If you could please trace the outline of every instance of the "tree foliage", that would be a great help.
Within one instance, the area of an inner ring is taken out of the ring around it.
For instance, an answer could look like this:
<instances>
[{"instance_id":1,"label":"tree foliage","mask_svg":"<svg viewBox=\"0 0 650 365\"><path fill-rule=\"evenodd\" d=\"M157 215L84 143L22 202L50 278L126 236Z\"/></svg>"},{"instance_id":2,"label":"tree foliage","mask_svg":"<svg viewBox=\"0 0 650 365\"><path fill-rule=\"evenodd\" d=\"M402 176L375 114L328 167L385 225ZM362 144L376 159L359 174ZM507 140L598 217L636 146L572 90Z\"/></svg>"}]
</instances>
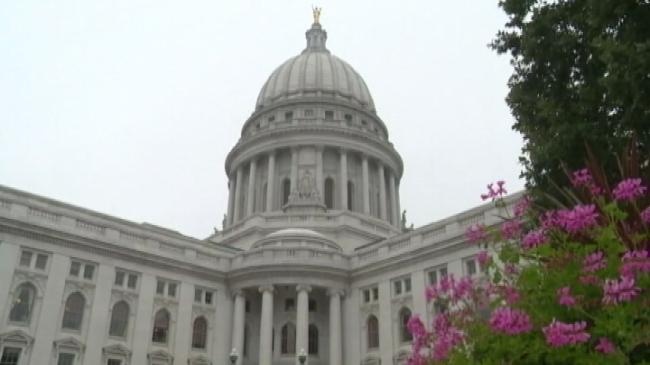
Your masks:
<instances>
[{"instance_id":1,"label":"tree foliage","mask_svg":"<svg viewBox=\"0 0 650 365\"><path fill-rule=\"evenodd\" d=\"M500 54L509 54L514 71L509 80L510 91L506 99L515 118L513 128L524 136L523 154L520 158L528 187L540 191L549 191L550 181L566 183L562 164L574 169L584 165L587 145L592 149L596 157L603 165L608 175L619 171L616 156L634 135L639 155L647 158L642 168L647 169L650 152L650 0L501 0L499 4L509 18L504 30L499 31L490 46Z\"/></svg>"}]
</instances>

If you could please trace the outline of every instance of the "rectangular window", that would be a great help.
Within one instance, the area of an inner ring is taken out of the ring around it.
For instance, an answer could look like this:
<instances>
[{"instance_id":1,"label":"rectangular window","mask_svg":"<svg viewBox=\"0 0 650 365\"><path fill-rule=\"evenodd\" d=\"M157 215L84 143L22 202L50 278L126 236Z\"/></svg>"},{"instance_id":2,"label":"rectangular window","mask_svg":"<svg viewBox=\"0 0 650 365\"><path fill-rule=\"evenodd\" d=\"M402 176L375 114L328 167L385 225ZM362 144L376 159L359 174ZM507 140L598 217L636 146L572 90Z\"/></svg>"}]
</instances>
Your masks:
<instances>
[{"instance_id":1,"label":"rectangular window","mask_svg":"<svg viewBox=\"0 0 650 365\"><path fill-rule=\"evenodd\" d=\"M245 311L246 313L250 313L251 307L250 301L248 300L246 300L245 303Z\"/></svg>"},{"instance_id":2,"label":"rectangular window","mask_svg":"<svg viewBox=\"0 0 650 365\"><path fill-rule=\"evenodd\" d=\"M93 279L95 267L91 264L86 264L84 268L84 279L91 280Z\"/></svg>"},{"instance_id":3,"label":"rectangular window","mask_svg":"<svg viewBox=\"0 0 650 365\"><path fill-rule=\"evenodd\" d=\"M373 301L377 301L378 299L378 287L375 287L372 289L372 293Z\"/></svg>"},{"instance_id":4,"label":"rectangular window","mask_svg":"<svg viewBox=\"0 0 650 365\"><path fill-rule=\"evenodd\" d=\"M444 266L440 267L434 268L427 272L428 285L434 285L438 283L443 277L447 276L447 270L446 266Z\"/></svg>"},{"instance_id":5,"label":"rectangular window","mask_svg":"<svg viewBox=\"0 0 650 365\"><path fill-rule=\"evenodd\" d=\"M121 271L116 271L115 282L113 283L117 286L121 286L120 287L124 285L125 272Z\"/></svg>"},{"instance_id":6,"label":"rectangular window","mask_svg":"<svg viewBox=\"0 0 650 365\"><path fill-rule=\"evenodd\" d=\"M213 301L213 293L209 291L206 291L205 294L205 304L211 305Z\"/></svg>"},{"instance_id":7,"label":"rectangular window","mask_svg":"<svg viewBox=\"0 0 650 365\"><path fill-rule=\"evenodd\" d=\"M74 365L75 355L76 354L66 353L60 353L58 357L57 365Z\"/></svg>"},{"instance_id":8,"label":"rectangular window","mask_svg":"<svg viewBox=\"0 0 650 365\"><path fill-rule=\"evenodd\" d=\"M26 267L30 267L33 254L31 251L22 251L20 259L20 266Z\"/></svg>"},{"instance_id":9,"label":"rectangular window","mask_svg":"<svg viewBox=\"0 0 650 365\"><path fill-rule=\"evenodd\" d=\"M160 295L164 295L165 287L165 282L158 279L156 289L156 294Z\"/></svg>"},{"instance_id":10,"label":"rectangular window","mask_svg":"<svg viewBox=\"0 0 650 365\"><path fill-rule=\"evenodd\" d=\"M129 289L136 289L137 285L138 276L135 274L129 274L128 276L128 280L127 285Z\"/></svg>"},{"instance_id":11,"label":"rectangular window","mask_svg":"<svg viewBox=\"0 0 650 365\"><path fill-rule=\"evenodd\" d=\"M472 276L476 275L477 271L476 265L476 261L473 259L469 259L465 261L466 273L467 276Z\"/></svg>"},{"instance_id":12,"label":"rectangular window","mask_svg":"<svg viewBox=\"0 0 650 365\"><path fill-rule=\"evenodd\" d=\"M349 125L352 121L352 115L350 114L345 114L344 117L346 121L348 124Z\"/></svg>"},{"instance_id":13,"label":"rectangular window","mask_svg":"<svg viewBox=\"0 0 650 365\"><path fill-rule=\"evenodd\" d=\"M177 285L174 283L168 283L168 296L171 297L176 297L176 289Z\"/></svg>"},{"instance_id":14,"label":"rectangular window","mask_svg":"<svg viewBox=\"0 0 650 365\"><path fill-rule=\"evenodd\" d=\"M69 275L73 277L79 277L81 265L80 262L74 261L72 261L70 266Z\"/></svg>"},{"instance_id":15,"label":"rectangular window","mask_svg":"<svg viewBox=\"0 0 650 365\"><path fill-rule=\"evenodd\" d=\"M406 293L410 293L411 291L411 278L407 278L405 279L404 280L404 292Z\"/></svg>"},{"instance_id":16,"label":"rectangular window","mask_svg":"<svg viewBox=\"0 0 650 365\"><path fill-rule=\"evenodd\" d=\"M334 118L334 112L332 111L325 111L325 120L333 120Z\"/></svg>"},{"instance_id":17,"label":"rectangular window","mask_svg":"<svg viewBox=\"0 0 650 365\"><path fill-rule=\"evenodd\" d=\"M441 278L447 276L447 268L445 267L446 268L442 268L439 270L440 276Z\"/></svg>"},{"instance_id":18,"label":"rectangular window","mask_svg":"<svg viewBox=\"0 0 650 365\"><path fill-rule=\"evenodd\" d=\"M402 282L399 280L395 281L394 282L394 294L397 295L401 295L402 293Z\"/></svg>"},{"instance_id":19,"label":"rectangular window","mask_svg":"<svg viewBox=\"0 0 650 365\"><path fill-rule=\"evenodd\" d=\"M292 121L293 117L293 112L289 111L290 112L285 112L285 121Z\"/></svg>"},{"instance_id":20,"label":"rectangular window","mask_svg":"<svg viewBox=\"0 0 650 365\"><path fill-rule=\"evenodd\" d=\"M40 270L45 270L47 264L48 256L45 254L38 254L37 257L35 267Z\"/></svg>"},{"instance_id":21,"label":"rectangular window","mask_svg":"<svg viewBox=\"0 0 650 365\"><path fill-rule=\"evenodd\" d=\"M118 359L108 359L107 364L108 365L122 365L122 360Z\"/></svg>"},{"instance_id":22,"label":"rectangular window","mask_svg":"<svg viewBox=\"0 0 650 365\"><path fill-rule=\"evenodd\" d=\"M285 312L289 312L295 310L295 300L292 298L288 298L286 299L285 300Z\"/></svg>"},{"instance_id":23,"label":"rectangular window","mask_svg":"<svg viewBox=\"0 0 650 365\"><path fill-rule=\"evenodd\" d=\"M197 303L202 303L203 297L203 291L200 289L196 288L195 290L194 301Z\"/></svg>"},{"instance_id":24,"label":"rectangular window","mask_svg":"<svg viewBox=\"0 0 650 365\"><path fill-rule=\"evenodd\" d=\"M315 114L314 113L313 109L306 109L304 112L305 117L311 117Z\"/></svg>"},{"instance_id":25,"label":"rectangular window","mask_svg":"<svg viewBox=\"0 0 650 365\"><path fill-rule=\"evenodd\" d=\"M365 303L369 303L371 298L370 297L370 291L369 289L365 289L363 292L364 301Z\"/></svg>"},{"instance_id":26,"label":"rectangular window","mask_svg":"<svg viewBox=\"0 0 650 365\"><path fill-rule=\"evenodd\" d=\"M275 116L269 116L267 120L269 123L274 122L275 120Z\"/></svg>"},{"instance_id":27,"label":"rectangular window","mask_svg":"<svg viewBox=\"0 0 650 365\"><path fill-rule=\"evenodd\" d=\"M5 347L3 351L2 356L0 359L0 365L17 365L19 362L22 349L21 348L11 347Z\"/></svg>"}]
</instances>

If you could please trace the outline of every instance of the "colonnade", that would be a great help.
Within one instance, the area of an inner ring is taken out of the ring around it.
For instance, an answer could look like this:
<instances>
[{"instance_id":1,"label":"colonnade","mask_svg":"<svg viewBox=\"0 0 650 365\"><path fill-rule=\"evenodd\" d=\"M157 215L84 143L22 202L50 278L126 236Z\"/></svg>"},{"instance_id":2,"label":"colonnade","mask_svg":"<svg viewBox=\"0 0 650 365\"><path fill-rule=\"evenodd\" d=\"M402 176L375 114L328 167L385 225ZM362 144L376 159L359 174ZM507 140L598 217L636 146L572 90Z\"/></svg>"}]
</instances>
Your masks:
<instances>
[{"instance_id":1,"label":"colonnade","mask_svg":"<svg viewBox=\"0 0 650 365\"><path fill-rule=\"evenodd\" d=\"M273 211L274 196L277 194L275 185L276 163L276 151L272 150L252 158L248 164L241 162L229 179L229 199L227 219L228 225L232 225L244 217L252 215L255 210L255 199L251 198L255 195L258 161L261 156L267 156L268 160L266 184L266 191L265 212ZM393 170L384 165L381 161L376 161L378 168L379 190L379 218L392 223L395 226L400 226L400 211L398 193L398 178ZM340 210L348 210L348 156L351 151L341 148L339 152L339 179L338 184ZM369 163L370 157L362 152L362 204L360 213L371 215L370 200L370 182ZM322 199L324 199L323 146L316 146L315 176L316 184ZM298 155L300 146L291 147L291 159L290 182L292 190L297 186L298 178ZM246 167L248 171L248 181L247 186L242 185ZM245 190L247 195L246 205L242 204L243 194ZM388 179L388 190L385 184Z\"/></svg>"},{"instance_id":2,"label":"colonnade","mask_svg":"<svg viewBox=\"0 0 650 365\"><path fill-rule=\"evenodd\" d=\"M258 287L262 300L260 322L259 365L272 365L273 357L273 316L274 288L271 284ZM329 364L334 365L340 365L342 361L342 324L341 303L343 295L343 291L339 289L330 289L327 293L329 297ZM308 329L309 325L309 295L312 289L309 285L298 284L296 288L297 296L295 351L309 353ZM234 293L232 344L233 348L241 354L243 351L246 302L244 292L240 290ZM239 356L236 365L241 365L243 356ZM295 364L299 365L297 357ZM308 358L306 364L310 363Z\"/></svg>"}]
</instances>

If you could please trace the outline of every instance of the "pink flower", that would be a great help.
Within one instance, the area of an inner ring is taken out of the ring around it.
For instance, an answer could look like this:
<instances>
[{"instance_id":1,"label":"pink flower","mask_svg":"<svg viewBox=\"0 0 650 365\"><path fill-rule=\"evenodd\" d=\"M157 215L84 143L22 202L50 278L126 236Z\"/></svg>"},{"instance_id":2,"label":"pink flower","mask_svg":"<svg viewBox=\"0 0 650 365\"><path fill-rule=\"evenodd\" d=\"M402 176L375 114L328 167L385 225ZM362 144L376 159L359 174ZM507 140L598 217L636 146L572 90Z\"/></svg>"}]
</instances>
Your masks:
<instances>
[{"instance_id":1,"label":"pink flower","mask_svg":"<svg viewBox=\"0 0 650 365\"><path fill-rule=\"evenodd\" d=\"M531 249L544 244L547 242L547 239L544 228L541 228L536 230L531 231L525 234L522 240L522 246L526 249Z\"/></svg>"},{"instance_id":2,"label":"pink flower","mask_svg":"<svg viewBox=\"0 0 650 365\"><path fill-rule=\"evenodd\" d=\"M586 342L590 339L590 334L585 331L586 326L586 322L564 323L554 319L552 323L542 329L546 339L547 344L553 347L561 347L567 345L573 345Z\"/></svg>"},{"instance_id":3,"label":"pink flower","mask_svg":"<svg viewBox=\"0 0 650 365\"><path fill-rule=\"evenodd\" d=\"M413 353L419 353L422 348L426 345L429 335L419 315L415 314L410 317L407 323L407 328L413 339L412 344Z\"/></svg>"},{"instance_id":4,"label":"pink flower","mask_svg":"<svg viewBox=\"0 0 650 365\"><path fill-rule=\"evenodd\" d=\"M650 206L641 212L641 218L644 223L649 224L650 224Z\"/></svg>"},{"instance_id":5,"label":"pink flower","mask_svg":"<svg viewBox=\"0 0 650 365\"><path fill-rule=\"evenodd\" d=\"M622 181L614 188L613 192L615 199L619 201L626 200L631 201L635 199L644 195L647 189L647 187L643 185L640 178L630 178Z\"/></svg>"},{"instance_id":6,"label":"pink flower","mask_svg":"<svg viewBox=\"0 0 650 365\"><path fill-rule=\"evenodd\" d=\"M453 301L458 301L468 297L472 292L474 287L472 279L469 277L464 277L457 281L453 281L451 292L451 297Z\"/></svg>"},{"instance_id":7,"label":"pink flower","mask_svg":"<svg viewBox=\"0 0 650 365\"><path fill-rule=\"evenodd\" d=\"M517 274L518 273L518 269L517 268L514 264L510 263L508 263L504 265L504 271L507 276L512 276Z\"/></svg>"},{"instance_id":8,"label":"pink flower","mask_svg":"<svg viewBox=\"0 0 650 365\"><path fill-rule=\"evenodd\" d=\"M641 250L636 250L628 251L623 255L622 260L622 264L619 270L622 276L632 276L639 272L650 272L650 252L645 249Z\"/></svg>"},{"instance_id":9,"label":"pink flower","mask_svg":"<svg viewBox=\"0 0 650 365\"><path fill-rule=\"evenodd\" d=\"M521 232L521 224L518 220L514 219L513 220L509 220L504 222L501 226L501 233L504 239L512 239L519 235Z\"/></svg>"},{"instance_id":10,"label":"pink flower","mask_svg":"<svg viewBox=\"0 0 650 365\"><path fill-rule=\"evenodd\" d=\"M571 210L564 210L558 211L558 222L563 229L570 233L577 233L588 228L594 227L597 223L598 213L594 204L587 205L577 205Z\"/></svg>"},{"instance_id":11,"label":"pink flower","mask_svg":"<svg viewBox=\"0 0 650 365\"><path fill-rule=\"evenodd\" d=\"M561 305L569 307L573 306L577 303L576 302L575 298L571 295L570 291L570 287L566 286L568 287L564 287L560 288L557 292L558 298L558 303Z\"/></svg>"},{"instance_id":12,"label":"pink flower","mask_svg":"<svg viewBox=\"0 0 650 365\"><path fill-rule=\"evenodd\" d=\"M639 288L635 286L635 281L634 277L628 276L624 276L617 280L606 280L603 286L604 295L602 300L604 304L611 304L615 305L622 302L630 301L637 296L640 290Z\"/></svg>"},{"instance_id":13,"label":"pink flower","mask_svg":"<svg viewBox=\"0 0 650 365\"><path fill-rule=\"evenodd\" d=\"M476 258L480 266L480 267L485 268L491 261L491 257L487 251L483 250L476 255Z\"/></svg>"},{"instance_id":14,"label":"pink flower","mask_svg":"<svg viewBox=\"0 0 650 365\"><path fill-rule=\"evenodd\" d=\"M529 209L532 204L532 199L527 195L526 195L518 201L515 205L513 209L513 214L514 212L515 217L521 217L525 215Z\"/></svg>"},{"instance_id":15,"label":"pink flower","mask_svg":"<svg viewBox=\"0 0 650 365\"><path fill-rule=\"evenodd\" d=\"M439 294L438 290L436 285L431 285L425 288L425 296L427 301L429 302L438 298Z\"/></svg>"},{"instance_id":16,"label":"pink flower","mask_svg":"<svg viewBox=\"0 0 650 365\"><path fill-rule=\"evenodd\" d=\"M511 286L505 286L504 289L504 296L507 303L511 305L514 304L519 301L520 297L520 295L517 289Z\"/></svg>"},{"instance_id":17,"label":"pink flower","mask_svg":"<svg viewBox=\"0 0 650 365\"><path fill-rule=\"evenodd\" d=\"M462 342L464 337L462 332L453 326L451 324L446 314L438 314L434 320L434 327L433 336L434 340L433 347L433 356L434 360L439 361L445 360L449 355L453 348Z\"/></svg>"},{"instance_id":18,"label":"pink flower","mask_svg":"<svg viewBox=\"0 0 650 365\"><path fill-rule=\"evenodd\" d=\"M597 251L590 254L585 257L583 261L583 265L582 272L587 273L592 273L597 271L606 267L606 261L604 255L602 251Z\"/></svg>"},{"instance_id":19,"label":"pink flower","mask_svg":"<svg viewBox=\"0 0 650 365\"><path fill-rule=\"evenodd\" d=\"M504 333L510 335L514 335L531 331L533 327L529 317L526 313L518 309L513 309L509 307L499 307L492 314L489 321L490 326L493 331Z\"/></svg>"},{"instance_id":20,"label":"pink flower","mask_svg":"<svg viewBox=\"0 0 650 365\"><path fill-rule=\"evenodd\" d=\"M474 224L467 229L465 234L467 239L471 243L479 243L487 239L488 235L485 226L482 224Z\"/></svg>"},{"instance_id":21,"label":"pink flower","mask_svg":"<svg viewBox=\"0 0 650 365\"><path fill-rule=\"evenodd\" d=\"M599 282L599 278L596 276L592 274L588 274L590 275L583 275L579 277L580 284L581 283L585 285L597 285Z\"/></svg>"},{"instance_id":22,"label":"pink flower","mask_svg":"<svg viewBox=\"0 0 650 365\"><path fill-rule=\"evenodd\" d=\"M609 354L616 351L616 348L614 344L608 339L604 337L599 338L599 343L595 346L595 350L596 350L605 354Z\"/></svg>"},{"instance_id":23,"label":"pink flower","mask_svg":"<svg viewBox=\"0 0 650 365\"><path fill-rule=\"evenodd\" d=\"M494 188L494 183L491 183L486 186L488 190L486 194L481 194L481 199L484 200L490 199L494 200L498 198L500 198L507 193L506 189L504 187L505 183L502 179L496 182L498 188Z\"/></svg>"},{"instance_id":24,"label":"pink flower","mask_svg":"<svg viewBox=\"0 0 650 365\"><path fill-rule=\"evenodd\" d=\"M580 187L584 187L590 191L594 195L598 195L602 193L602 189L597 186L593 180L593 178L588 169L585 168L580 170L574 171L571 177L571 182L573 186L577 188Z\"/></svg>"},{"instance_id":25,"label":"pink flower","mask_svg":"<svg viewBox=\"0 0 650 365\"><path fill-rule=\"evenodd\" d=\"M551 210L544 212L540 217L540 223L543 229L549 229L561 227L561 225L558 216L558 211L552 210Z\"/></svg>"}]
</instances>

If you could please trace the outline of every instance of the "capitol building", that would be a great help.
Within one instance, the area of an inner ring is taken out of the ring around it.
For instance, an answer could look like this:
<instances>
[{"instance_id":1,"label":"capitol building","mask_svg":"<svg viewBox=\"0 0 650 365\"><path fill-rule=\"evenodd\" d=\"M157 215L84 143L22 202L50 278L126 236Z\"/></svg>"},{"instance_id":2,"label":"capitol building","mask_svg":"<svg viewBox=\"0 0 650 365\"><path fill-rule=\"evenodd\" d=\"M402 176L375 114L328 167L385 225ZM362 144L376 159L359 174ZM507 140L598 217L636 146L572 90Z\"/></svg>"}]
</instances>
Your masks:
<instances>
[{"instance_id":1,"label":"capitol building","mask_svg":"<svg viewBox=\"0 0 650 365\"><path fill-rule=\"evenodd\" d=\"M194 238L149 223L136 223L0 185L0 365L294 365L373 365L406 364L411 337L405 326L411 314L418 314L429 324L437 311L425 301L424 288L445 275L466 276L481 275L474 257L478 248L466 242L465 229L474 224L496 224L500 211L489 203L415 229L406 227L400 208L400 183L405 165L391 142L386 125L377 113L369 90L359 72L327 49L327 35L317 18L306 33L306 48L276 68L261 88L253 112L243 124L240 139L226 157L225 168L230 197L222 228L207 238Z\"/></svg>"}]
</instances>

